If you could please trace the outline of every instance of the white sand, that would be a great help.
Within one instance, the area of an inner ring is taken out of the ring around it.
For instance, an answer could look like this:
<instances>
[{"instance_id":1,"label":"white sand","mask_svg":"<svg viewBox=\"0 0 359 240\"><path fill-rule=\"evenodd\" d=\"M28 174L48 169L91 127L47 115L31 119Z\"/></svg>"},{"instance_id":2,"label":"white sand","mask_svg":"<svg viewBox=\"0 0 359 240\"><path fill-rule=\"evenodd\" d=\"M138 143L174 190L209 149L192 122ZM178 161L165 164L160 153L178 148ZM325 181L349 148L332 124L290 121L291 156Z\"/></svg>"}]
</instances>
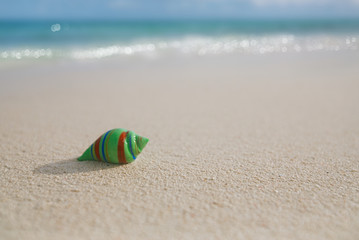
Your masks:
<instances>
[{"instance_id":1,"label":"white sand","mask_svg":"<svg viewBox=\"0 0 359 240\"><path fill-rule=\"evenodd\" d=\"M337 53L293 55L239 56L150 60L111 60L98 63L54 63L5 68L0 71L0 239L359 239L359 57L354 53ZM79 162L75 160L98 136L107 130L116 127L128 128L150 139L149 145L134 163L122 166L93 162Z\"/></svg>"}]
</instances>

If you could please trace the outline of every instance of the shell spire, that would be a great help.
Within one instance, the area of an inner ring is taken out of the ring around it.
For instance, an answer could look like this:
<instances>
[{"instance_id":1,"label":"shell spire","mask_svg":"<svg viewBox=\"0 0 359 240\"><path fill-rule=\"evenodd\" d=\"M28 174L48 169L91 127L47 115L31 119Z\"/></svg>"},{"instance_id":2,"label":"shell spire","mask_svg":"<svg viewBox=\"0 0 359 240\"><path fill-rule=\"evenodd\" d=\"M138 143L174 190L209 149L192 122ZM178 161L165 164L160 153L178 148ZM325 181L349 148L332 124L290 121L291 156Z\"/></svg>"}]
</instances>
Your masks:
<instances>
[{"instance_id":1,"label":"shell spire","mask_svg":"<svg viewBox=\"0 0 359 240\"><path fill-rule=\"evenodd\" d=\"M101 161L109 163L113 163L124 164L133 162L142 151L147 144L150 139L140 136L131 131L124 129L119 128L110 130L100 136L78 159L80 161L93 160L97 161Z\"/></svg>"}]
</instances>

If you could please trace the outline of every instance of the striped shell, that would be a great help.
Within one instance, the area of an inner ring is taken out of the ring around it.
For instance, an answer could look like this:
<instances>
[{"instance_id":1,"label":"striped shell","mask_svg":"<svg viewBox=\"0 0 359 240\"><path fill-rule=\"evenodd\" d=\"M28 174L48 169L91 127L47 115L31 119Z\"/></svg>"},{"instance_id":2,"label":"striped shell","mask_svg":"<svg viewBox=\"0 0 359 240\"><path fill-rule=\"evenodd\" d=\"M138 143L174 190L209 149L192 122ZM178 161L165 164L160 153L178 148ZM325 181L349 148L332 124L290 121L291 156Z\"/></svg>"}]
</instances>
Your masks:
<instances>
[{"instance_id":1,"label":"striped shell","mask_svg":"<svg viewBox=\"0 0 359 240\"><path fill-rule=\"evenodd\" d=\"M77 159L80 161L91 160L104 161L102 162L124 164L133 162L147 144L148 140L147 138L136 135L133 131L129 131L125 129L117 128L119 129L114 129L107 132L102 135L84 152L82 156Z\"/></svg>"}]
</instances>

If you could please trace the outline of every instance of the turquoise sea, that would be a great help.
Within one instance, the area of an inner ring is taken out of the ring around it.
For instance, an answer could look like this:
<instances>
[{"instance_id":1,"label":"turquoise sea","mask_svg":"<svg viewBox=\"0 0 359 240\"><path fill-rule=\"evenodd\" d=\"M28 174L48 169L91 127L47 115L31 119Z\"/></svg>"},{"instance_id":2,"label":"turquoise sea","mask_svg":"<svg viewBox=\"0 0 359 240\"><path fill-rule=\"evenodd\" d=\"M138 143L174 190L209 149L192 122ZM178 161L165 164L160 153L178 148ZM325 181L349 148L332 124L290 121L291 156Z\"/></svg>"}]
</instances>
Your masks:
<instances>
[{"instance_id":1,"label":"turquoise sea","mask_svg":"<svg viewBox=\"0 0 359 240\"><path fill-rule=\"evenodd\" d=\"M88 59L98 59L112 57L151 56L160 56L168 54L206 55L223 54L260 54L321 51L357 51L359 47L359 19L341 20L317 20L182 20L174 21L156 20L146 21L142 20L132 21L100 21L20 20L0 20L0 61L28 59L51 59L55 58Z\"/></svg>"}]
</instances>

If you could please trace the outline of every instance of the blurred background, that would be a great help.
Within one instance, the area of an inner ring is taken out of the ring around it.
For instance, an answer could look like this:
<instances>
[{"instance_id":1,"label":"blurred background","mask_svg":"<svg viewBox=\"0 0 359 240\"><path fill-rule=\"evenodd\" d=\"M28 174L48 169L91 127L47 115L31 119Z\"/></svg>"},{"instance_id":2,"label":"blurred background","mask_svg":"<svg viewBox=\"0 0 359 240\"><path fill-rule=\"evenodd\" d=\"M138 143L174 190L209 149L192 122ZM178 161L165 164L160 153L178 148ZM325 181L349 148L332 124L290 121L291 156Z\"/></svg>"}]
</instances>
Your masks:
<instances>
[{"instance_id":1,"label":"blurred background","mask_svg":"<svg viewBox=\"0 0 359 240\"><path fill-rule=\"evenodd\" d=\"M215 0L169 1L155 0L151 1L139 0L134 1L126 0L82 0L72 1L50 0L35 0L31 1L21 0L12 1L2 0L0 11L0 61L51 59L98 59L112 57L123 57L136 55L156 57L168 54L212 55L217 54L263 54L277 52L328 51L357 50L359 30L359 0L319 0Z\"/></svg>"}]
</instances>

